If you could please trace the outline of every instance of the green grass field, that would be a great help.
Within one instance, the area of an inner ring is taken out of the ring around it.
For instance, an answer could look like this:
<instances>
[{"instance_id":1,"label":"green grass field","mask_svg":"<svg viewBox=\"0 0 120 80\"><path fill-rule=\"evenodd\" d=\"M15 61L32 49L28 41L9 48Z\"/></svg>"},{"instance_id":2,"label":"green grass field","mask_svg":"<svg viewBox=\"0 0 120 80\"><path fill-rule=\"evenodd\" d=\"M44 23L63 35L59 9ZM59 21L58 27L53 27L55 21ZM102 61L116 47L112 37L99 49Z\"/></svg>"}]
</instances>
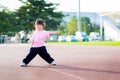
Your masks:
<instances>
[{"instance_id":1,"label":"green grass field","mask_svg":"<svg viewBox=\"0 0 120 80\"><path fill-rule=\"evenodd\" d=\"M95 42L47 42L47 44L57 44L70 45L90 45L103 46L120 46L120 41L97 41Z\"/></svg>"}]
</instances>

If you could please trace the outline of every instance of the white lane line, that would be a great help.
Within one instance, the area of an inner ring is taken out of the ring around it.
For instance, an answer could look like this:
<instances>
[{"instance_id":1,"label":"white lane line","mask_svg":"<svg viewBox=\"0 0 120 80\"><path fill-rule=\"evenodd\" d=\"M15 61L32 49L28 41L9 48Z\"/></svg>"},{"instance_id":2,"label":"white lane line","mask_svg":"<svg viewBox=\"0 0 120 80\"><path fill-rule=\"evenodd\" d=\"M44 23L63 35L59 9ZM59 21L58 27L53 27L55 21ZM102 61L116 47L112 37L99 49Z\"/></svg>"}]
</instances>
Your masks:
<instances>
[{"instance_id":1,"label":"white lane line","mask_svg":"<svg viewBox=\"0 0 120 80\"><path fill-rule=\"evenodd\" d=\"M50 68L49 69L49 70L59 73L63 74L70 77L80 80L87 80L83 78L81 78L78 76L76 76L72 74L61 71L56 69Z\"/></svg>"}]
</instances>

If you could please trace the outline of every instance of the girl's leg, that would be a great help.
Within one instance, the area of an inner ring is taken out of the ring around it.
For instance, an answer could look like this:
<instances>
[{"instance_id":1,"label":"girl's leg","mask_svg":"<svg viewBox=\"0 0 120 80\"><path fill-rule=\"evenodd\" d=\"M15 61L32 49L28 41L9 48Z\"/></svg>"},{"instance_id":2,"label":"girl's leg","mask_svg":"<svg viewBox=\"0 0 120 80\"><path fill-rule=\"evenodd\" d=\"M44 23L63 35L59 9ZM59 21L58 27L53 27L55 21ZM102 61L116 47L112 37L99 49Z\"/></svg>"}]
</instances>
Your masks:
<instances>
[{"instance_id":1,"label":"girl's leg","mask_svg":"<svg viewBox=\"0 0 120 80\"><path fill-rule=\"evenodd\" d=\"M50 64L55 60L49 55L49 53L47 51L45 46L38 48L39 49L38 52L39 56L40 56L46 61Z\"/></svg>"},{"instance_id":2,"label":"girl's leg","mask_svg":"<svg viewBox=\"0 0 120 80\"><path fill-rule=\"evenodd\" d=\"M23 63L28 64L37 54L37 49L35 48L30 48L30 52L29 53L26 57L26 58L23 59Z\"/></svg>"}]
</instances>

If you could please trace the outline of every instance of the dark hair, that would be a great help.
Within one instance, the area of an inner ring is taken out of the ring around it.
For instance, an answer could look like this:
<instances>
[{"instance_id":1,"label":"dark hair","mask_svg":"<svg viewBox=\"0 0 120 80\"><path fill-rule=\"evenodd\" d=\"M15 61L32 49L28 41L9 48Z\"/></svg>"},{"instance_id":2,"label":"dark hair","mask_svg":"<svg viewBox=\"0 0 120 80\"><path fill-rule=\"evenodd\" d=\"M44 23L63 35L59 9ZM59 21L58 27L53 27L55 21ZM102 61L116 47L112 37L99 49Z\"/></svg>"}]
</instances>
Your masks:
<instances>
[{"instance_id":1,"label":"dark hair","mask_svg":"<svg viewBox=\"0 0 120 80\"><path fill-rule=\"evenodd\" d=\"M37 19L35 23L39 25L43 25L44 27L45 22L43 20L39 19Z\"/></svg>"}]
</instances>

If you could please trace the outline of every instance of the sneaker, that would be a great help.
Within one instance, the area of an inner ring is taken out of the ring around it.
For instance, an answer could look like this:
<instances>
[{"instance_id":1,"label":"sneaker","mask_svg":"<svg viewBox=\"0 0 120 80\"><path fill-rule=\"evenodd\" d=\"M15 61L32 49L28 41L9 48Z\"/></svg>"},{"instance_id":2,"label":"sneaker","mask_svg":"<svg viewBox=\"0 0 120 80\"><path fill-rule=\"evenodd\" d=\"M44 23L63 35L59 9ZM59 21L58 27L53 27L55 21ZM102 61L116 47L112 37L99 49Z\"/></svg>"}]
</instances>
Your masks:
<instances>
[{"instance_id":1,"label":"sneaker","mask_svg":"<svg viewBox=\"0 0 120 80\"><path fill-rule=\"evenodd\" d=\"M56 64L54 60L53 62L52 60L51 65L55 66Z\"/></svg>"},{"instance_id":2,"label":"sneaker","mask_svg":"<svg viewBox=\"0 0 120 80\"><path fill-rule=\"evenodd\" d=\"M27 65L27 63L26 65L23 61L21 64L21 67L26 67Z\"/></svg>"}]
</instances>

